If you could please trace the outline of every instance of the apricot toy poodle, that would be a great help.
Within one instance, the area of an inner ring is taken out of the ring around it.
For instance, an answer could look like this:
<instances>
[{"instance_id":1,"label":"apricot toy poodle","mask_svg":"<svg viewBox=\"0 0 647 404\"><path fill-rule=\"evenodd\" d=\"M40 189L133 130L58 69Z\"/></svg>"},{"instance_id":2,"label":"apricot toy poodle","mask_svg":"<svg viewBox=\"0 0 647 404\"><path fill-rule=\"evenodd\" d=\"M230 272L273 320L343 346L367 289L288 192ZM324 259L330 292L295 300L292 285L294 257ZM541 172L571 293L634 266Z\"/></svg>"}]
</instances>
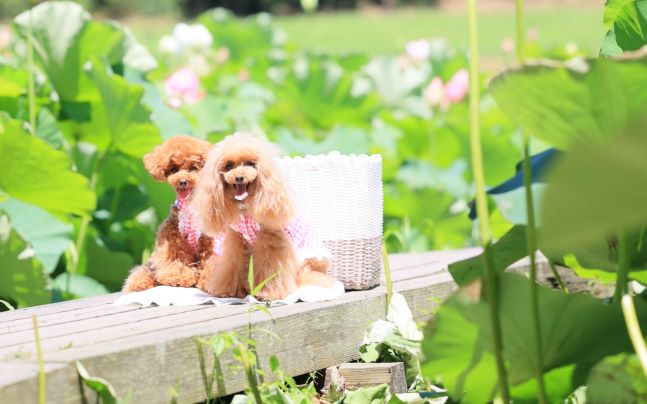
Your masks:
<instances>
[{"instance_id":1,"label":"apricot toy poodle","mask_svg":"<svg viewBox=\"0 0 647 404\"><path fill-rule=\"evenodd\" d=\"M197 226L195 216L189 205L193 192L198 174L203 167L208 153L212 146L209 142L188 136L181 135L171 138L148 154L144 156L144 165L150 175L160 182L166 181L174 188L177 197L168 217L159 227L154 249L148 261L143 265L133 268L123 287L124 292L140 291L161 285L189 287L197 287L203 290L208 268L206 264L207 260L213 253L213 239L202 233Z\"/></svg>"},{"instance_id":2,"label":"apricot toy poodle","mask_svg":"<svg viewBox=\"0 0 647 404\"><path fill-rule=\"evenodd\" d=\"M278 156L278 150L270 143L244 133L236 133L223 139L209 154L204 168L200 174L192 203L195 208L202 230L214 238L215 253L207 264L212 268L206 279L206 291L216 296L243 297L249 294L248 269L250 258L253 256L254 286L268 280L256 298L273 300L284 298L300 286L307 284L331 287L335 280L327 275L330 253L302 219L294 214L294 208L283 178L275 160Z\"/></svg>"}]
</instances>

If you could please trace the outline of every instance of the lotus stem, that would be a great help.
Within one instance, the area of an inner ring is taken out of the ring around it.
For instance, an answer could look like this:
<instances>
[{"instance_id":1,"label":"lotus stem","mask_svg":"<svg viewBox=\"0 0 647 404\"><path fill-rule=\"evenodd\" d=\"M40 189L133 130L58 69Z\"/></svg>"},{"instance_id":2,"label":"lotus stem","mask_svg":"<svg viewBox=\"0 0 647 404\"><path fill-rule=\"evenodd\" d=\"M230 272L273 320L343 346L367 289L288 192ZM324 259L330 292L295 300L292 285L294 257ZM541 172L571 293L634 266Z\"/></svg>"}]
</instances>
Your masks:
<instances>
[{"instance_id":1,"label":"lotus stem","mask_svg":"<svg viewBox=\"0 0 647 404\"><path fill-rule=\"evenodd\" d=\"M494 261L490 250L491 240L483 164L483 157L481 145L480 126L480 94L478 34L476 0L467 0L470 54L469 75L470 137L472 166L476 190L476 203L479 225L479 231L480 241L485 250L484 280L494 344L494 352L496 360L499 386L502 398L506 404L510 402L510 397L503 352L503 346L501 326L499 312L498 277L494 267Z\"/></svg>"},{"instance_id":2,"label":"lotus stem","mask_svg":"<svg viewBox=\"0 0 647 404\"><path fill-rule=\"evenodd\" d=\"M515 15L516 19L516 42L515 47L517 62L522 65L525 60L525 25L523 11L523 0L516 0L516 11Z\"/></svg>"},{"instance_id":3,"label":"lotus stem","mask_svg":"<svg viewBox=\"0 0 647 404\"><path fill-rule=\"evenodd\" d=\"M618 234L618 249L619 253L618 260L618 268L616 274L616 284L614 296L614 301L619 302L624 294L627 293L628 275L630 263L630 252L626 233L622 232Z\"/></svg>"},{"instance_id":4,"label":"lotus stem","mask_svg":"<svg viewBox=\"0 0 647 404\"><path fill-rule=\"evenodd\" d=\"M553 261L549 259L548 258L548 263L552 273L556 280L560 288L565 294L569 293L568 289L562 279Z\"/></svg>"},{"instance_id":5,"label":"lotus stem","mask_svg":"<svg viewBox=\"0 0 647 404\"><path fill-rule=\"evenodd\" d=\"M530 257L530 291L531 313L535 343L535 374L537 381L537 396L538 402L542 404L547 403L543 374L543 344L541 336L541 327L537 278L537 271L536 254L537 250L535 217L534 212L534 205L532 189L532 176L529 152L530 138L527 131L523 130L523 146L524 154L523 158L524 174L524 183L526 199L527 219L526 233L527 235L527 250Z\"/></svg>"},{"instance_id":6,"label":"lotus stem","mask_svg":"<svg viewBox=\"0 0 647 404\"><path fill-rule=\"evenodd\" d=\"M28 107L29 121L31 128L32 134L36 135L36 116L35 93L35 80L34 82L35 67L33 51L33 37L32 30L33 32L32 19L32 11L30 8L29 13L29 20L27 36L27 52L28 74Z\"/></svg>"},{"instance_id":7,"label":"lotus stem","mask_svg":"<svg viewBox=\"0 0 647 404\"><path fill-rule=\"evenodd\" d=\"M647 349L642 332L641 331L632 297L626 294L622 296L621 303L623 313L626 325L631 341L642 367L645 377L647 377Z\"/></svg>"}]
</instances>

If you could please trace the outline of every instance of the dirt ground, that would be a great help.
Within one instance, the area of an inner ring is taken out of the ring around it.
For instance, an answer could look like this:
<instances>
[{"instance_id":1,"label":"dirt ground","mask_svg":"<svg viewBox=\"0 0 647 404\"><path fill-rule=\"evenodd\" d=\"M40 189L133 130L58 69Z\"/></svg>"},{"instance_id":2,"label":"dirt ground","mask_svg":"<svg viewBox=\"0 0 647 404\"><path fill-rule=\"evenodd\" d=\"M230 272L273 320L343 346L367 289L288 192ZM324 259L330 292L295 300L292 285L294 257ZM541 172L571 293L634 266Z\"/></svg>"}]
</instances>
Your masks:
<instances>
[{"instance_id":1,"label":"dirt ground","mask_svg":"<svg viewBox=\"0 0 647 404\"><path fill-rule=\"evenodd\" d=\"M577 276L574 272L567 268L559 266L556 267L557 271L569 292L570 293L588 293L600 298L607 298L613 296L615 288L615 284L607 284L589 279L584 279ZM540 269L538 272L538 278L541 283L557 289L559 285L552 272L549 268L540 265Z\"/></svg>"}]
</instances>

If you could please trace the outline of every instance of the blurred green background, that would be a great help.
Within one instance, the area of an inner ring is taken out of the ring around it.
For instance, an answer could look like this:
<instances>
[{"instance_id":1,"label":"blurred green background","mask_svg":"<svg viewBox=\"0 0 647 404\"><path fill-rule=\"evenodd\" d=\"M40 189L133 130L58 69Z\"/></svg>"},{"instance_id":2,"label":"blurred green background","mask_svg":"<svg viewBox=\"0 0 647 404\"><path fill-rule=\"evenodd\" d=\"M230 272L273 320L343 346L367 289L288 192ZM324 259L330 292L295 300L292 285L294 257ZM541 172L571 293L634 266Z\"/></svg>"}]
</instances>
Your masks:
<instances>
[{"instance_id":1,"label":"blurred green background","mask_svg":"<svg viewBox=\"0 0 647 404\"><path fill-rule=\"evenodd\" d=\"M420 2L377 3L322 2L317 13L303 13L298 2L235 2L235 12L220 7L200 12L216 3L163 1L104 1L39 3L30 13L17 14L31 3L23 1L2 2L0 34L0 126L6 131L0 139L0 298L21 307L119 290L131 267L145 261L151 252L157 227L166 217L175 195L167 184L156 183L143 168L142 156L171 135L185 133L215 142L233 131L247 131L269 138L290 155L330 152L382 154L385 192L384 224L389 252L473 247L473 223L467 215L473 195L467 101L467 30L462 2L435 4ZM514 63L513 14L511 2L480 1L481 47L483 55L481 119L487 186L494 186L513 175L521 154L519 128L499 108L487 90L490 77ZM564 5L543 0L527 8L527 57L562 60L597 54L603 31L601 7L593 8L589 1ZM496 237L524 220L518 193L491 201L514 209L492 209L492 221ZM34 40L33 62L27 49L30 30ZM547 146L539 141L533 143L533 152L543 151ZM35 78L32 92L29 77Z\"/></svg>"},{"instance_id":2,"label":"blurred green background","mask_svg":"<svg viewBox=\"0 0 647 404\"><path fill-rule=\"evenodd\" d=\"M153 49L159 38L177 22L213 7L225 7L242 16L260 12L269 12L276 16L276 24L283 29L294 44L301 48L339 54L347 52L362 52L372 55L398 52L407 41L422 37L442 37L455 47L465 47L467 42L464 2L454 0L362 1L319 1L319 12L312 15L304 15L299 1L292 0L222 1L192 0L74 0L102 18L117 18L132 28L141 42ZM603 33L601 0L537 0L526 4L526 24L541 45L549 47L564 45L564 37L588 53L596 52L600 37ZM497 0L479 1L480 50L486 58L485 66L499 67L499 60L512 60L501 49L502 41L513 36L514 30L513 3ZM25 0L3 0L0 4L0 20L10 18L37 2Z\"/></svg>"}]
</instances>

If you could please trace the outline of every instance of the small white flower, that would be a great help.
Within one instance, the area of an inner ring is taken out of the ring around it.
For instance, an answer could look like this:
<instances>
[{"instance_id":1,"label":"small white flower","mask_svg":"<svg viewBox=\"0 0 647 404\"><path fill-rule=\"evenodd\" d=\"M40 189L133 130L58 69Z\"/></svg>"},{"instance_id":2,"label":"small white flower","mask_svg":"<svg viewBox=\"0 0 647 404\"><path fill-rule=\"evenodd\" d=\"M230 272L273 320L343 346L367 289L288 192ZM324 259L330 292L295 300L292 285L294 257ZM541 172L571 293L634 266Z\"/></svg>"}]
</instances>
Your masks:
<instances>
[{"instance_id":1,"label":"small white flower","mask_svg":"<svg viewBox=\"0 0 647 404\"><path fill-rule=\"evenodd\" d=\"M567 54L572 55L576 54L579 50L577 43L573 42L574 41L570 41L565 45L564 49Z\"/></svg>"},{"instance_id":2,"label":"small white flower","mask_svg":"<svg viewBox=\"0 0 647 404\"><path fill-rule=\"evenodd\" d=\"M407 55L414 61L423 61L429 58L431 52L430 41L423 39L412 41L407 43L405 47Z\"/></svg>"},{"instance_id":3,"label":"small white flower","mask_svg":"<svg viewBox=\"0 0 647 404\"><path fill-rule=\"evenodd\" d=\"M207 48L211 46L213 42L213 38L211 34L207 28L202 24L195 24L191 26L193 30L194 40L194 44L199 47Z\"/></svg>"},{"instance_id":4,"label":"small white flower","mask_svg":"<svg viewBox=\"0 0 647 404\"><path fill-rule=\"evenodd\" d=\"M564 63L567 68L578 73L582 74L586 74L590 70L590 66L587 62L583 57L578 56L568 60Z\"/></svg>"},{"instance_id":5,"label":"small white flower","mask_svg":"<svg viewBox=\"0 0 647 404\"><path fill-rule=\"evenodd\" d=\"M177 54L181 52L181 45L179 41L173 36L165 35L160 40L158 45L158 49L163 53L170 54Z\"/></svg>"},{"instance_id":6,"label":"small white flower","mask_svg":"<svg viewBox=\"0 0 647 404\"><path fill-rule=\"evenodd\" d=\"M189 25L183 22L179 22L181 23L176 24L171 35L183 46L191 42L192 30Z\"/></svg>"},{"instance_id":7,"label":"small white flower","mask_svg":"<svg viewBox=\"0 0 647 404\"><path fill-rule=\"evenodd\" d=\"M213 42L213 37L206 27L202 24L197 24L189 25L183 22L176 25L173 30L172 37L176 40L179 47L178 53L179 52L189 49L194 49L209 48ZM170 47L175 46L169 42Z\"/></svg>"}]
</instances>

